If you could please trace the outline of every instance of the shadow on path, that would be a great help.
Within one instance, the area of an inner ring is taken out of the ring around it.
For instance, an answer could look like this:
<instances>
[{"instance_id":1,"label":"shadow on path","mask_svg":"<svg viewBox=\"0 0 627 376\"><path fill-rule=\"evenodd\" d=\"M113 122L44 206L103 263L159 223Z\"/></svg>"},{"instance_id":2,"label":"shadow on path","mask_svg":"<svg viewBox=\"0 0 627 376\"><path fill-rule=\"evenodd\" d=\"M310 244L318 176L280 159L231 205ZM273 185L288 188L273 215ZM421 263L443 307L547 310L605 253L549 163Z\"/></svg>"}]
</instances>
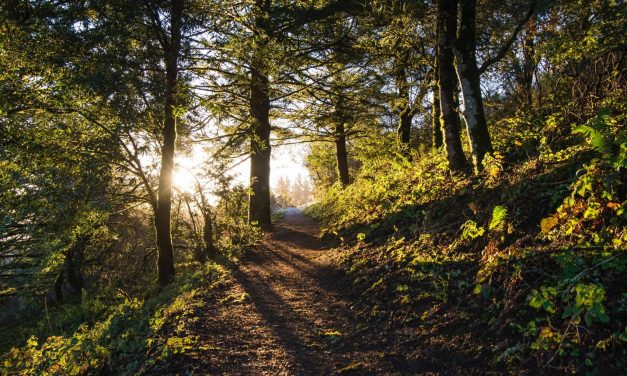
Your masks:
<instances>
[{"instance_id":1,"label":"shadow on path","mask_svg":"<svg viewBox=\"0 0 627 376\"><path fill-rule=\"evenodd\" d=\"M209 297L198 321L194 335L198 335L204 345L196 360L188 356L187 363L197 362L194 370L201 374L255 375L326 375L344 373L363 375L396 374L413 374L402 356L396 354L392 357L385 355L394 351L388 347L391 334L355 318L353 310L354 303L349 296L351 286L330 263L330 247L318 238L319 228L313 221L305 217L300 210L293 208L286 211L284 220L276 224L276 231L265 238L261 245L250 251L233 270L233 278L228 281L218 296Z\"/></svg>"}]
</instances>

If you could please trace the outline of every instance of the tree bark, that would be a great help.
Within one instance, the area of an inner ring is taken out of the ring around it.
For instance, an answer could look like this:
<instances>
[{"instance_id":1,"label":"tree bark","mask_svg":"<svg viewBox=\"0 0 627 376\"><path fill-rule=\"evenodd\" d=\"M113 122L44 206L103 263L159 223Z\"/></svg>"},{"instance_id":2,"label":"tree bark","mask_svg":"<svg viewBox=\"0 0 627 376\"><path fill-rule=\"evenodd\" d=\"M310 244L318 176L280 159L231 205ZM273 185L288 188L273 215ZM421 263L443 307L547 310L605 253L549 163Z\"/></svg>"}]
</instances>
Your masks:
<instances>
[{"instance_id":1,"label":"tree bark","mask_svg":"<svg viewBox=\"0 0 627 376\"><path fill-rule=\"evenodd\" d=\"M400 106L399 117L399 121L397 130L397 134L400 150L407 158L411 158L410 144L411 126L414 114L410 105L409 90L409 86L407 79L406 71L404 67L401 66L397 68L396 86L397 84L399 99L403 105Z\"/></svg>"},{"instance_id":2,"label":"tree bark","mask_svg":"<svg viewBox=\"0 0 627 376\"><path fill-rule=\"evenodd\" d=\"M177 135L177 118L176 114L178 83L178 58L180 53L182 16L184 4L184 0L172 0L169 43L163 44L164 50L166 74L164 124L162 132L163 138L158 195L156 205L154 205L155 219L156 240L158 251L158 281L163 284L171 282L175 275L173 245L171 235L171 209L172 187L172 176L174 165L175 146Z\"/></svg>"},{"instance_id":3,"label":"tree bark","mask_svg":"<svg viewBox=\"0 0 627 376\"><path fill-rule=\"evenodd\" d=\"M344 123L343 121L339 121L336 125L335 133L336 155L337 166L339 182L345 187L350 183L349 169L348 166L348 158L346 144L346 137Z\"/></svg>"},{"instance_id":4,"label":"tree bark","mask_svg":"<svg viewBox=\"0 0 627 376\"><path fill-rule=\"evenodd\" d=\"M532 88L534 73L537 66L535 52L535 37L537 30L536 19L532 16L527 25L524 33L522 46L523 50L523 55L522 68L518 79L518 83L522 97L522 102L529 108L531 108L533 104L533 95Z\"/></svg>"},{"instance_id":5,"label":"tree bark","mask_svg":"<svg viewBox=\"0 0 627 376\"><path fill-rule=\"evenodd\" d=\"M258 50L254 51L254 58L251 64L250 72L251 76L250 97L249 105L252 122L250 152L251 165L250 172L250 187L248 220L249 224L254 224L267 231L272 229L271 216L270 181L270 169L271 147L270 141L271 127L269 117L270 108L269 87L269 81L267 73L268 67L264 60L264 51L269 41L271 32L268 19L267 20L269 2L261 0L257 0L255 21L254 36Z\"/></svg>"},{"instance_id":6,"label":"tree bark","mask_svg":"<svg viewBox=\"0 0 627 376\"><path fill-rule=\"evenodd\" d=\"M443 144L443 135L440 120L441 113L440 108L440 97L439 92L440 88L439 77L439 67L437 61L437 47L436 49L436 61L434 69L433 97L432 104L432 147L437 150L441 148Z\"/></svg>"},{"instance_id":7,"label":"tree bark","mask_svg":"<svg viewBox=\"0 0 627 376\"><path fill-rule=\"evenodd\" d=\"M218 256L218 251L214 244L213 239L213 225L211 215L209 212L205 212L203 216L204 221L203 234L204 249L205 253L210 259L214 259Z\"/></svg>"},{"instance_id":8,"label":"tree bark","mask_svg":"<svg viewBox=\"0 0 627 376\"><path fill-rule=\"evenodd\" d=\"M456 110L454 95L456 84L452 46L455 40L457 17L457 0L438 0L438 63L439 77L440 119L446 155L450 169L456 171L465 169L467 165L467 161L463 153L461 142L460 125Z\"/></svg>"},{"instance_id":9,"label":"tree bark","mask_svg":"<svg viewBox=\"0 0 627 376\"><path fill-rule=\"evenodd\" d=\"M254 224L267 231L272 228L271 219L270 192L269 186L271 149L270 140L271 128L269 118L270 102L268 94L269 85L267 77L260 71L260 67L252 67L251 72L250 112L253 119L252 130L251 148L250 152L251 158L249 208L249 223Z\"/></svg>"},{"instance_id":10,"label":"tree bark","mask_svg":"<svg viewBox=\"0 0 627 376\"><path fill-rule=\"evenodd\" d=\"M476 27L475 23L476 15L476 0L461 0L461 15L458 36L453 46L455 56L457 76L461 85L462 99L464 107L463 115L466 126L475 172L482 170L482 162L486 153L492 152L492 144L487 126L481 92L480 75L477 65L476 54Z\"/></svg>"}]
</instances>

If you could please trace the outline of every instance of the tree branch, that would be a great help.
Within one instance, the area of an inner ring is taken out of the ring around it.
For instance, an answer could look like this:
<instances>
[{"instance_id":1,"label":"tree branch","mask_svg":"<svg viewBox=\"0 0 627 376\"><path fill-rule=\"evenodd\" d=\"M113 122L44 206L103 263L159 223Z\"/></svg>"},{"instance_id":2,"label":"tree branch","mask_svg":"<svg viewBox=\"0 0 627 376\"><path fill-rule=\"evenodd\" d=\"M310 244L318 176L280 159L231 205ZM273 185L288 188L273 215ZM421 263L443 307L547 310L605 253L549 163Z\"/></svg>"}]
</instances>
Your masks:
<instances>
[{"instance_id":1,"label":"tree branch","mask_svg":"<svg viewBox=\"0 0 627 376\"><path fill-rule=\"evenodd\" d=\"M529 10L525 16L518 24L514 30L510 37L505 43L499 50L496 55L492 57L488 57L483 63L479 69L479 74L483 74L490 66L499 61L506 55L509 50L516 39L519 33L525 25L531 18L535 13L537 4L537 0L533 0Z\"/></svg>"}]
</instances>

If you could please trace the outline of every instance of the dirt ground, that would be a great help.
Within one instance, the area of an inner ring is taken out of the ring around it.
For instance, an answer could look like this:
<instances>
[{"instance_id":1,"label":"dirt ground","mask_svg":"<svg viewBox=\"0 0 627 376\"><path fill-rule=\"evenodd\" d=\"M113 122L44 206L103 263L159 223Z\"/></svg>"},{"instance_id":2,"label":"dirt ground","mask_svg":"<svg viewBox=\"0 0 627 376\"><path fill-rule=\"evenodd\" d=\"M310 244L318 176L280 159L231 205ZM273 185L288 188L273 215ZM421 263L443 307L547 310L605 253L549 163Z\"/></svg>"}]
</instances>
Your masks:
<instances>
[{"instance_id":1,"label":"dirt ground","mask_svg":"<svg viewBox=\"0 0 627 376\"><path fill-rule=\"evenodd\" d=\"M355 298L351 296L351 283L333 266L332 255L337 253L318 237L319 227L298 209L288 208L284 217L258 247L250 251L234 268L233 278L215 293L206 297L202 308L189 331L200 338L201 348L172 364L170 371L183 375L329 375L334 374L387 375L438 374L447 366L439 361L456 354L444 354L438 349L437 362L423 349L415 331L389 330L384 323L357 318Z\"/></svg>"}]
</instances>

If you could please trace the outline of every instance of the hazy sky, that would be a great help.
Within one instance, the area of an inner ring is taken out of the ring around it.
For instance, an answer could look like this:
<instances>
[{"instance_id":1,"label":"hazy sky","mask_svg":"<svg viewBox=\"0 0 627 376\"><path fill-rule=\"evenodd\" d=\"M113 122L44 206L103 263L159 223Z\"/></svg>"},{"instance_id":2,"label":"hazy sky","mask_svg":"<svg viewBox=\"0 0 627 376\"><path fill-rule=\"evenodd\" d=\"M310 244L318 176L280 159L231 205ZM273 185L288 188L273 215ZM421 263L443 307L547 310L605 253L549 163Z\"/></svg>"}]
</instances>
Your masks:
<instances>
[{"instance_id":1,"label":"hazy sky","mask_svg":"<svg viewBox=\"0 0 627 376\"><path fill-rule=\"evenodd\" d=\"M304 165L304 157L307 152L307 147L303 144L276 146L272 149L271 170L271 188L276 187L278 180L282 177L288 178L293 182L300 174L304 179L309 179L309 175L307 170ZM194 171L200 168L203 150L199 147L189 156L176 156L176 166L183 166L175 169L173 180L174 185L179 189L188 191L192 191L195 183ZM236 174L238 181L245 185L248 184L250 165L250 161L247 160L234 167L232 172Z\"/></svg>"}]
</instances>

